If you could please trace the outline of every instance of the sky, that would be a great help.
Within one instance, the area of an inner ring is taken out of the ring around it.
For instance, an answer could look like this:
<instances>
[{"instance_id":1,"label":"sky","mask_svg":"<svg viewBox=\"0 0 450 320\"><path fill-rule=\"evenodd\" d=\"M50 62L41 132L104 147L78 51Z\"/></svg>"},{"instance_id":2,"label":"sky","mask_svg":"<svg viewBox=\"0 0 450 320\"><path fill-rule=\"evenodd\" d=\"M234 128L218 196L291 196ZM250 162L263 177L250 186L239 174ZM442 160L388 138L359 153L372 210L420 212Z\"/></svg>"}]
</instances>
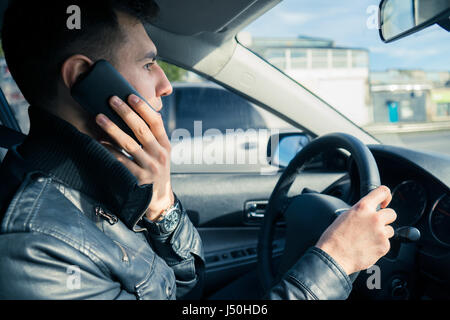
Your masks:
<instances>
[{"instance_id":1,"label":"sky","mask_svg":"<svg viewBox=\"0 0 450 320\"><path fill-rule=\"evenodd\" d=\"M368 49L370 53L370 70L377 71L392 69L408 69L434 71L450 71L450 33L436 25L432 26L412 35L388 44L383 43L379 36L377 27L373 27L374 6L378 7L380 1L376 0L284 0L250 25L244 31L250 32L253 37L290 37L305 36L316 37L334 40L336 46L364 48Z\"/></svg>"}]
</instances>

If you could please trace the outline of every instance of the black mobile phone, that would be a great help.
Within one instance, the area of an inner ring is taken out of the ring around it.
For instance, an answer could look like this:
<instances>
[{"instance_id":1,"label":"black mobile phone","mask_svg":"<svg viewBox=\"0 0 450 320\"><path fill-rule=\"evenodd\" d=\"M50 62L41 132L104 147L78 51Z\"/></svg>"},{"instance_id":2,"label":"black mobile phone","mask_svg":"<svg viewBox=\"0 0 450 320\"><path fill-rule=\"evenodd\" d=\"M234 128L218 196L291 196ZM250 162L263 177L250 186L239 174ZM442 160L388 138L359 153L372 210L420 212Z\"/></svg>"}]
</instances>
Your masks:
<instances>
[{"instance_id":1,"label":"black mobile phone","mask_svg":"<svg viewBox=\"0 0 450 320\"><path fill-rule=\"evenodd\" d=\"M71 89L71 94L78 103L90 113L94 116L100 113L104 114L122 130L138 142L138 140L132 131L128 126L109 104L109 100L113 95L117 96L126 102L130 94L135 94L147 103L151 109L150 105L124 77L106 60L99 60L92 66L90 70L79 77Z\"/></svg>"}]
</instances>

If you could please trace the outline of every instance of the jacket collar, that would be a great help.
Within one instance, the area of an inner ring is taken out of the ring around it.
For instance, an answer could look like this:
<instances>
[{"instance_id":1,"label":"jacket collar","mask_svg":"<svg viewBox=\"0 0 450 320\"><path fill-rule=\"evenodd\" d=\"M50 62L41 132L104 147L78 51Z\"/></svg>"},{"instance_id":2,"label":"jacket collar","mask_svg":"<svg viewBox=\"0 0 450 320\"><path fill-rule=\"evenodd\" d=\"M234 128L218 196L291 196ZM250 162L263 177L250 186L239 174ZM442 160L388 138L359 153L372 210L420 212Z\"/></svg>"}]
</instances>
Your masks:
<instances>
[{"instance_id":1,"label":"jacket collar","mask_svg":"<svg viewBox=\"0 0 450 320\"><path fill-rule=\"evenodd\" d=\"M81 132L68 122L36 106L29 106L30 130L28 137L16 150L27 163L27 171L38 170L43 172L72 188L88 195L97 200L109 210L116 215L131 229L135 231L142 231L137 226L150 202L152 193L152 185L145 185L139 186L137 178L104 147L94 139Z\"/></svg>"}]
</instances>

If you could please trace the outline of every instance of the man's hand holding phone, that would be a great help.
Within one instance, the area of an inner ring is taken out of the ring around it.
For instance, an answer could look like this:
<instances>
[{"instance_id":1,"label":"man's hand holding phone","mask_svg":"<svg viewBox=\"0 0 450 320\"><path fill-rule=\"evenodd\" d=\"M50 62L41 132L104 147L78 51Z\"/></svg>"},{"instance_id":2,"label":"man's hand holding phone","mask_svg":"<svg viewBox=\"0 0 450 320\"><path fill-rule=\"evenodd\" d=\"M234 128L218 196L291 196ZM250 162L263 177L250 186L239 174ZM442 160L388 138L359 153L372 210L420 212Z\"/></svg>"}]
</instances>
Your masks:
<instances>
[{"instance_id":1,"label":"man's hand holding phone","mask_svg":"<svg viewBox=\"0 0 450 320\"><path fill-rule=\"evenodd\" d=\"M140 185L147 184L153 184L153 192L152 199L146 214L147 218L153 221L158 220L163 211L169 207L174 203L174 197L171 185L170 174L170 155L171 149L170 142L164 127L161 115L148 106L146 102L132 93L128 98L128 104L116 96L111 97L109 101L112 108L125 122L131 129L139 141L139 143L125 133L113 122L104 115L99 113L96 117L96 122L116 143L118 147L122 149L132 156L133 161L118 151L109 143L104 141L100 141L114 156L136 176Z\"/></svg>"}]
</instances>

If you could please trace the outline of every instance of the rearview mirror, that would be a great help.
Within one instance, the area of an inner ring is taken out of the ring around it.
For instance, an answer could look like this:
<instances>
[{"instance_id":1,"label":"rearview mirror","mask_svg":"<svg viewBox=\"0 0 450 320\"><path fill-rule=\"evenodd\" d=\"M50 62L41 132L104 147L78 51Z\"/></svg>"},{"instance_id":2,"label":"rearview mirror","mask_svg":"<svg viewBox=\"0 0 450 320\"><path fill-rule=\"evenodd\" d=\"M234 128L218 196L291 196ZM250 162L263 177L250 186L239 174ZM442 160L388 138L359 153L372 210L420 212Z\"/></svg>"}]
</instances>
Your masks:
<instances>
[{"instance_id":1,"label":"rearview mirror","mask_svg":"<svg viewBox=\"0 0 450 320\"><path fill-rule=\"evenodd\" d=\"M433 24L437 23L446 30L450 32L450 0L382 0L380 4L380 36L383 41L387 43L399 39L423 29Z\"/></svg>"}]
</instances>

